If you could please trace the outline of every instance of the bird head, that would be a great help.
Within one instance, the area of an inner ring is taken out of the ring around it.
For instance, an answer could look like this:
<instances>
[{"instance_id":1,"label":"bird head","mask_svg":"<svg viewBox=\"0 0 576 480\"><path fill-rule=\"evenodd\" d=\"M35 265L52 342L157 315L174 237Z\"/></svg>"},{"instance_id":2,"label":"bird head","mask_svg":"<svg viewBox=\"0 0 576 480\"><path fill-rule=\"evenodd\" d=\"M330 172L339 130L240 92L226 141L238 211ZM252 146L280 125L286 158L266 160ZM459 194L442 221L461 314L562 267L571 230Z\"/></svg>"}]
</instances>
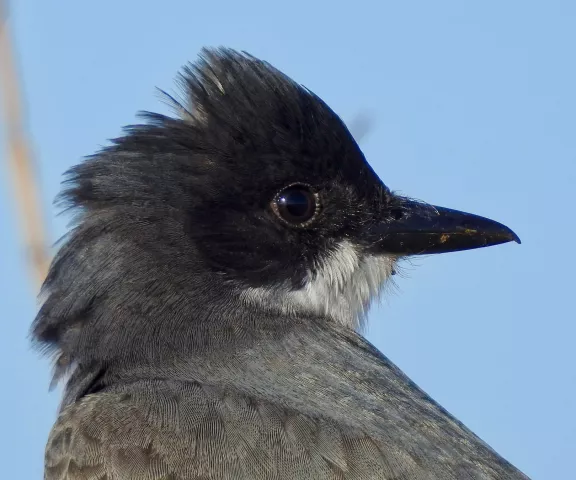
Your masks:
<instances>
[{"instance_id":1,"label":"bird head","mask_svg":"<svg viewBox=\"0 0 576 480\"><path fill-rule=\"evenodd\" d=\"M229 49L205 49L199 61L183 70L180 76L181 98L166 97L177 114L173 117L145 112L143 124L127 127L123 136L70 170L61 200L76 213L76 223L55 258L44 287L45 300L33 327L34 338L45 346L57 348L64 357L78 358L80 351L96 350L95 343L112 350L129 349L126 342L141 342L170 330L181 332L200 322L234 316L234 312L264 312L289 323L290 318L308 316L354 328L359 327L369 305L394 272L396 263L407 256L450 252L520 240L510 229L489 219L420 202L395 194L376 175L343 122L320 98L264 61ZM147 333L134 334L135 317Z\"/></svg>"}]
</instances>

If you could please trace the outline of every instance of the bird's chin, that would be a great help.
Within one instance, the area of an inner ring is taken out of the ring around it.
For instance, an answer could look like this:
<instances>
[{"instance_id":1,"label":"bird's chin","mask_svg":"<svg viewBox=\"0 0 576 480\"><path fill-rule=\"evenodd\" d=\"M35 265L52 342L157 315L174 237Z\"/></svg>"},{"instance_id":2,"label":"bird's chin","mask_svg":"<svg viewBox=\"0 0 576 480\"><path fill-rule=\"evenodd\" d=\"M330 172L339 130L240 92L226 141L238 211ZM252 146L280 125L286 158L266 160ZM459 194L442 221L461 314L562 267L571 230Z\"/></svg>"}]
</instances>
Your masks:
<instances>
[{"instance_id":1,"label":"bird's chin","mask_svg":"<svg viewBox=\"0 0 576 480\"><path fill-rule=\"evenodd\" d=\"M282 315L314 315L325 318L352 329L357 330L364 326L368 311L374 300L378 299L383 289L397 270L398 255L364 253L363 249L346 240L341 242L317 262L317 268L309 273L302 286L296 290L287 284L278 286L250 288L244 289L242 294L245 300L267 310L281 310Z\"/></svg>"}]
</instances>

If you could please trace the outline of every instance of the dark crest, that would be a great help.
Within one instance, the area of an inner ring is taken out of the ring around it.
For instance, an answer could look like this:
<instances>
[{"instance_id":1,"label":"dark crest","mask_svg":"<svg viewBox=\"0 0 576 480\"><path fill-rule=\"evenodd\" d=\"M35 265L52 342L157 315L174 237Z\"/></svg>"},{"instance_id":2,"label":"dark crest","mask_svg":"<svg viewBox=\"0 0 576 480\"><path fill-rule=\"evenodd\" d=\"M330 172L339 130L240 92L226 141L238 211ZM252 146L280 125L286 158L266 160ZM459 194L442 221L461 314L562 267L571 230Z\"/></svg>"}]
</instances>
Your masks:
<instances>
[{"instance_id":1,"label":"dark crest","mask_svg":"<svg viewBox=\"0 0 576 480\"><path fill-rule=\"evenodd\" d=\"M221 48L203 50L199 61L185 68L179 79L182 92L180 100L167 96L178 118L144 112L145 123L127 127L125 135L67 172L66 187L59 200L76 214L76 226L69 234L53 262L43 290L45 300L33 325L33 339L44 348L59 351L61 366L100 357L116 355L158 335L153 323L169 317L173 323L186 324L181 316L207 315L201 299L222 303L224 282L235 279L254 286L280 281L299 286L321 249L328 249L330 239L363 221L365 213L360 196L370 191L376 197L387 191L373 187L380 184L342 121L321 99L270 65L247 54ZM325 207L325 220L304 231L293 231L274 220L267 204L277 191L293 181L309 183L332 199ZM154 322L139 321L137 338L133 338L137 326L126 324L139 318L154 318ZM347 221L341 221L343 211L352 214Z\"/></svg>"}]
</instances>

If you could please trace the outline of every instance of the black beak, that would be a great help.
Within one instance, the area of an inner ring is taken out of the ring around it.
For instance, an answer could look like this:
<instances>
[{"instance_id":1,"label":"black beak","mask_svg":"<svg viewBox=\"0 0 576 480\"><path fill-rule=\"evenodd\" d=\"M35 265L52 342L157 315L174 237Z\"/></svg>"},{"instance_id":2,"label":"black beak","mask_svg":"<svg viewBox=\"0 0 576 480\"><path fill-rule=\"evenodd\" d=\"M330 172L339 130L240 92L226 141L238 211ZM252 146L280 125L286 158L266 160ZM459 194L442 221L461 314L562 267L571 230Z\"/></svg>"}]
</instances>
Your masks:
<instances>
[{"instance_id":1,"label":"black beak","mask_svg":"<svg viewBox=\"0 0 576 480\"><path fill-rule=\"evenodd\" d=\"M388 212L390 218L370 228L370 236L374 242L374 247L381 251L402 255L434 254L479 248L496 245L513 241L521 243L519 237L509 228L495 221L479 216L446 208L423 204L407 200L403 200L399 207Z\"/></svg>"}]
</instances>

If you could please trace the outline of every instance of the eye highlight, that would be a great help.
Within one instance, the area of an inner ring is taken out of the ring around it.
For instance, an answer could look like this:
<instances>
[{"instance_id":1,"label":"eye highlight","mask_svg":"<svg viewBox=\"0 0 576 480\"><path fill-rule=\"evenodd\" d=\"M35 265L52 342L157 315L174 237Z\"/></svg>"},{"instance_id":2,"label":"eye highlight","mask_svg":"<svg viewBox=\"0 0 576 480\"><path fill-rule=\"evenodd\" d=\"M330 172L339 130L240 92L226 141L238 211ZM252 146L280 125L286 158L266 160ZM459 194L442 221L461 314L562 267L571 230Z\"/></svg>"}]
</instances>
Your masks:
<instances>
[{"instance_id":1,"label":"eye highlight","mask_svg":"<svg viewBox=\"0 0 576 480\"><path fill-rule=\"evenodd\" d=\"M283 221L291 226L302 227L309 225L315 218L319 210L319 195L315 193L310 186L303 184L293 184L283 189L276 195L271 203L271 206L275 214Z\"/></svg>"}]
</instances>

